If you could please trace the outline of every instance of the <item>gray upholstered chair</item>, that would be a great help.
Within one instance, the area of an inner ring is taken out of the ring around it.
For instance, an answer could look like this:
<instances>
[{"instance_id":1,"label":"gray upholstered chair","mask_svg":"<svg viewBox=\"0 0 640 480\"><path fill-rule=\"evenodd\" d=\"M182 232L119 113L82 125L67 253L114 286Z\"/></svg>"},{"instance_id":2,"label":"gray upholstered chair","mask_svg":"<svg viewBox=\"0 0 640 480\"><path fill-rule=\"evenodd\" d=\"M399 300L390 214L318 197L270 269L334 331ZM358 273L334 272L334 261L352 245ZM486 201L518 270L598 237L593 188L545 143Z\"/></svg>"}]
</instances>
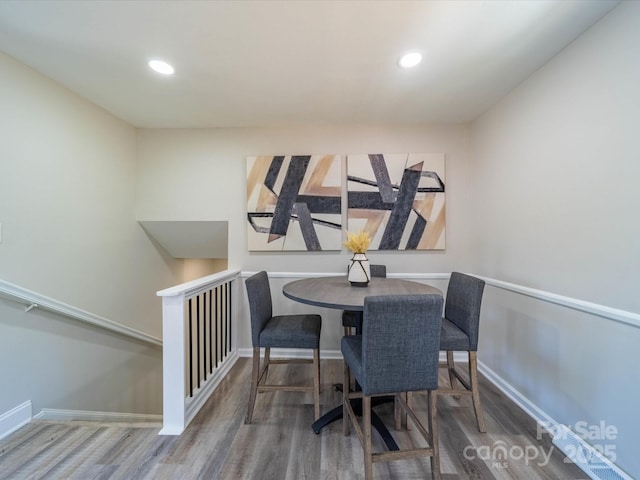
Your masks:
<instances>
[{"instance_id":1,"label":"gray upholstered chair","mask_svg":"<svg viewBox=\"0 0 640 480\"><path fill-rule=\"evenodd\" d=\"M273 316L271 293L267 273L263 271L252 276L245 281L250 310L253 353L253 361L250 398L245 423L251 423L257 392L282 390L289 391L312 391L314 400L314 414L316 420L320 415L320 380L319 347L321 328L321 316L316 314L301 314ZM288 363L313 363L313 385L309 386L291 385L274 385L266 383L269 365ZM270 348L288 348L313 349L313 360L305 359L274 360L270 358ZM262 369L260 367L260 348L266 349Z\"/></svg>"},{"instance_id":2,"label":"gray upholstered chair","mask_svg":"<svg viewBox=\"0 0 640 480\"><path fill-rule=\"evenodd\" d=\"M448 286L440 341L440 349L446 352L447 361L442 366L448 369L449 377L451 385L451 389L440 389L439 393L457 396L466 394L471 395L479 431L487 432L481 407L478 385L477 362L477 352L479 332L479 322L482 299L485 282L475 277L456 272L452 272ZM468 352L469 382L464 379L455 368L453 351L463 351ZM457 386L458 381L462 384L463 389Z\"/></svg>"},{"instance_id":3,"label":"gray upholstered chair","mask_svg":"<svg viewBox=\"0 0 640 480\"><path fill-rule=\"evenodd\" d=\"M343 407L344 411L343 426L344 434L348 436L350 421L354 425L363 446L365 467L365 480L372 479L373 463L405 459L420 456L431 456L432 478L440 479L440 464L438 442L436 391L438 387L438 364L443 298L439 295L391 295L366 297L364 307L363 335L344 336L341 341L341 349L344 359L344 385L349 385L351 373L361 387L361 391L352 392L345 388ZM429 447L372 453L371 434L371 397L394 394L397 407L401 407L409 416L427 442ZM428 431L405 400L405 392L420 391L428 390ZM350 402L353 398L362 398L363 428L359 423Z\"/></svg>"},{"instance_id":4,"label":"gray upholstered chair","mask_svg":"<svg viewBox=\"0 0 640 480\"><path fill-rule=\"evenodd\" d=\"M345 310L342 314L342 322L344 329L344 335L350 335L361 331L362 325L362 311L355 311ZM370 269L371 277L377 277L386 278L386 265L370 265Z\"/></svg>"}]
</instances>

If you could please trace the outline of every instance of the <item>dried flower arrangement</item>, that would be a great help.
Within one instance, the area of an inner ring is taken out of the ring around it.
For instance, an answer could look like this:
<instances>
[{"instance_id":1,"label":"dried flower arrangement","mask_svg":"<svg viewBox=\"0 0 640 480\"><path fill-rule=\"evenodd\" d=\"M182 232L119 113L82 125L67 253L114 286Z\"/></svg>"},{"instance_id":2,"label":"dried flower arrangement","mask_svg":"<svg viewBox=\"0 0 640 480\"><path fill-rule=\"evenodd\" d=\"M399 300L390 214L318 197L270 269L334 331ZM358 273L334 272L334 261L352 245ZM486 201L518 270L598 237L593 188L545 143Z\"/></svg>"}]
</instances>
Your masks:
<instances>
[{"instance_id":1,"label":"dried flower arrangement","mask_svg":"<svg viewBox=\"0 0 640 480\"><path fill-rule=\"evenodd\" d=\"M370 245L371 241L369 234L365 231L361 229L357 234L353 233L347 231L347 241L342 244L350 251L357 254L364 254L367 250Z\"/></svg>"}]
</instances>

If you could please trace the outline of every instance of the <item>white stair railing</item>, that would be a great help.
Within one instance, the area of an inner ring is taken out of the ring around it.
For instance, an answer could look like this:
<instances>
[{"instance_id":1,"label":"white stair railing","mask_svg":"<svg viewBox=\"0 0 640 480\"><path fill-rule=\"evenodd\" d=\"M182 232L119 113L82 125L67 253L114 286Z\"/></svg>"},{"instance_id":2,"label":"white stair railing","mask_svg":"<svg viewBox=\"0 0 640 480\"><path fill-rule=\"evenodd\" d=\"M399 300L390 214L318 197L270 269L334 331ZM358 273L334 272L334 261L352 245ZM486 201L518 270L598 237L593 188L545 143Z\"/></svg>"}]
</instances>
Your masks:
<instances>
[{"instance_id":1,"label":"white stair railing","mask_svg":"<svg viewBox=\"0 0 640 480\"><path fill-rule=\"evenodd\" d=\"M240 270L228 270L157 292L163 302L163 426L160 435L178 435L182 433L238 358L234 329L234 315L237 310L237 286Z\"/></svg>"},{"instance_id":2,"label":"white stair railing","mask_svg":"<svg viewBox=\"0 0 640 480\"><path fill-rule=\"evenodd\" d=\"M29 312L35 309L40 309L45 310L82 322L157 346L162 346L162 340L151 335L118 322L97 315L70 305L1 279L0 280L0 297L23 304L25 312Z\"/></svg>"}]
</instances>

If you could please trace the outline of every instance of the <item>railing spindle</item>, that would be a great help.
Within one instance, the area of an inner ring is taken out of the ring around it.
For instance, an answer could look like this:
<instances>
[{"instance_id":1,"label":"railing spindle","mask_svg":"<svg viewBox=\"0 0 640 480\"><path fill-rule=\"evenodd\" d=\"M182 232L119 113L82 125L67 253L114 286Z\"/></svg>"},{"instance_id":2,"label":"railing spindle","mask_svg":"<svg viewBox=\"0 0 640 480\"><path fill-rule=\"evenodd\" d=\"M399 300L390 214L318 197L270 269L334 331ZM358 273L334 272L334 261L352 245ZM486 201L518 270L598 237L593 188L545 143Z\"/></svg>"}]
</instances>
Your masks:
<instances>
[{"instance_id":1,"label":"railing spindle","mask_svg":"<svg viewBox=\"0 0 640 480\"><path fill-rule=\"evenodd\" d=\"M213 291L211 288L209 291L209 315L208 319L209 327L209 372L212 373L213 371L213 332L212 334L213 326L213 314L212 307L213 303L212 302Z\"/></svg>"},{"instance_id":2,"label":"railing spindle","mask_svg":"<svg viewBox=\"0 0 640 480\"><path fill-rule=\"evenodd\" d=\"M197 361L196 370L196 384L197 388L200 388L200 327L200 294L196 298L196 363Z\"/></svg>"},{"instance_id":3,"label":"railing spindle","mask_svg":"<svg viewBox=\"0 0 640 480\"><path fill-rule=\"evenodd\" d=\"M215 366L217 369L219 358L219 321L218 323L219 315L219 287L215 287L215 326L216 330L215 341Z\"/></svg>"},{"instance_id":4,"label":"railing spindle","mask_svg":"<svg viewBox=\"0 0 640 480\"><path fill-rule=\"evenodd\" d=\"M193 397L193 374L192 376L193 369L192 334L192 299L188 299L188 321L189 325L188 332L189 342L188 340L189 348L189 367L187 372L189 379L189 397Z\"/></svg>"},{"instance_id":5,"label":"railing spindle","mask_svg":"<svg viewBox=\"0 0 640 480\"><path fill-rule=\"evenodd\" d=\"M232 348L231 348L233 336L232 338L232 321L231 323L232 315L232 309L233 305L232 300L232 294L233 290L231 287L231 283L230 286L229 290L228 315L227 320L228 324L229 344L229 353L231 352Z\"/></svg>"},{"instance_id":6,"label":"railing spindle","mask_svg":"<svg viewBox=\"0 0 640 480\"><path fill-rule=\"evenodd\" d=\"M208 379L207 358L207 314L207 290L203 294L203 341L204 361L203 366L204 380Z\"/></svg>"},{"instance_id":7,"label":"railing spindle","mask_svg":"<svg viewBox=\"0 0 640 480\"><path fill-rule=\"evenodd\" d=\"M222 334L221 332L222 340L222 358L226 357L226 348L227 344L226 339L226 300L227 284L225 283L222 287L222 305L223 305L221 314L222 328Z\"/></svg>"}]
</instances>

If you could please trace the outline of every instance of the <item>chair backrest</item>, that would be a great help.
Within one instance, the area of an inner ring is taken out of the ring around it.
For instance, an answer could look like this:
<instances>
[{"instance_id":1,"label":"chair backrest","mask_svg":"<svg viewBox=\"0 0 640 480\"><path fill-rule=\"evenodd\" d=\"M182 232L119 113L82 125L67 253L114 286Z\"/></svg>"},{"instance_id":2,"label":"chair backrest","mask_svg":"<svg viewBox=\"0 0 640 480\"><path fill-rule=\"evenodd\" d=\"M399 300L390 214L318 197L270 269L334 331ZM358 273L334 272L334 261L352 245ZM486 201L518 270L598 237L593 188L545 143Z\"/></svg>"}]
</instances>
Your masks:
<instances>
[{"instance_id":1,"label":"chair backrest","mask_svg":"<svg viewBox=\"0 0 640 480\"><path fill-rule=\"evenodd\" d=\"M362 349L362 391L368 395L373 394L437 389L438 383L438 365L442 308L443 300L440 295L389 295L385 296L374 296L365 298Z\"/></svg>"},{"instance_id":2,"label":"chair backrest","mask_svg":"<svg viewBox=\"0 0 640 480\"><path fill-rule=\"evenodd\" d=\"M445 306L444 317L466 333L469 338L470 346L470 351L476 351L478 344L479 320L483 293L485 282L478 278L457 272L452 272L448 286Z\"/></svg>"},{"instance_id":3,"label":"chair backrest","mask_svg":"<svg viewBox=\"0 0 640 480\"><path fill-rule=\"evenodd\" d=\"M246 279L245 283L250 310L252 342L254 347L258 347L260 334L265 325L272 316L272 301L268 277L266 271L261 271Z\"/></svg>"},{"instance_id":4,"label":"chair backrest","mask_svg":"<svg viewBox=\"0 0 640 480\"><path fill-rule=\"evenodd\" d=\"M372 277L379 277L386 278L386 265L380 265L376 264L376 265L372 264L371 266L370 264L370 272Z\"/></svg>"}]
</instances>

